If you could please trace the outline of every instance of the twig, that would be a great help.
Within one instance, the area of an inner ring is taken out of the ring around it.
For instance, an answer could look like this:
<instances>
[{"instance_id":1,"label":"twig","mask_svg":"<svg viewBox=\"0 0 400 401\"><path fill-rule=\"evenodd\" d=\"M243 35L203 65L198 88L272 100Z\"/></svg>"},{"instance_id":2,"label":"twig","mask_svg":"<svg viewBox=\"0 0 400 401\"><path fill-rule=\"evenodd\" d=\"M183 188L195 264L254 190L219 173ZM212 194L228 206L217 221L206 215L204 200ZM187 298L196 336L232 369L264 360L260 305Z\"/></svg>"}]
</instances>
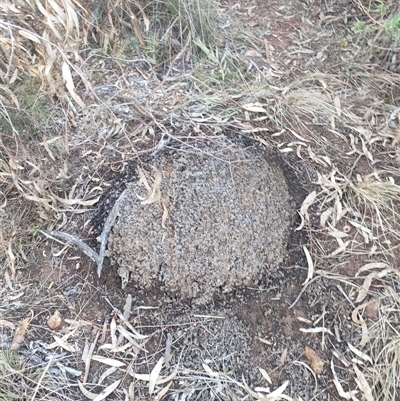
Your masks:
<instances>
[{"instance_id":1,"label":"twig","mask_svg":"<svg viewBox=\"0 0 400 401\"><path fill-rule=\"evenodd\" d=\"M63 232L58 231L54 231L40 230L40 232L49 238L56 239L52 237L57 237L63 239L69 243L77 247L97 264L97 273L100 278L102 270L104 260L105 252L108 241L109 235L118 214L120 205L126 193L126 189L120 196L115 203L105 222L100 238L101 245L100 246L100 252L98 253L80 239L70 234Z\"/></svg>"}]
</instances>

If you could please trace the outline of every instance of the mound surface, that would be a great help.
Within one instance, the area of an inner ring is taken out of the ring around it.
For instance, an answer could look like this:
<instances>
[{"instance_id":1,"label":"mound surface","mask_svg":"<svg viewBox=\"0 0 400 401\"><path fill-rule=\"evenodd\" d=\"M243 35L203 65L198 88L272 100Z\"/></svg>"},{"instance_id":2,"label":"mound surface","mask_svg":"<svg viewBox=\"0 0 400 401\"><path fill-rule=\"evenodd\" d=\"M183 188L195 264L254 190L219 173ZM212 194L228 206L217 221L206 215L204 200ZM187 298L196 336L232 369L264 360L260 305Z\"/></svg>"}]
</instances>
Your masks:
<instances>
[{"instance_id":1,"label":"mound surface","mask_svg":"<svg viewBox=\"0 0 400 401\"><path fill-rule=\"evenodd\" d=\"M237 288L257 285L263 277L270 275L282 263L291 216L288 189L282 172L266 153L254 148L235 148L229 147L215 157L212 149L203 148L201 152L189 153L179 152L167 155L157 155L157 160L141 171L142 181L130 183L121 205L120 214L113 228L108 247L112 263L116 265L124 287L130 279L136 286L144 288L160 286L162 292L201 304L207 302L218 293L228 293Z\"/></svg>"}]
</instances>

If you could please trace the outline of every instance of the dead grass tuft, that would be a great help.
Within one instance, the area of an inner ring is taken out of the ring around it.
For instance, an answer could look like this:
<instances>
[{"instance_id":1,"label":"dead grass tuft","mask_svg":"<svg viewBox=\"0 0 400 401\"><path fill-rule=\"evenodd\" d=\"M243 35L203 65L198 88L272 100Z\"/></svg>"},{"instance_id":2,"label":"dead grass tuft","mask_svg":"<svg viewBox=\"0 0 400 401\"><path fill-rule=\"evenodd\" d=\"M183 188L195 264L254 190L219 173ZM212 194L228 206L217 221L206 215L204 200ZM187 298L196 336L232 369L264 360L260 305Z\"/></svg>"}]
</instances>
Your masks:
<instances>
[{"instance_id":1,"label":"dead grass tuft","mask_svg":"<svg viewBox=\"0 0 400 401\"><path fill-rule=\"evenodd\" d=\"M72 400L73 392L69 381L70 379L58 368L52 357L47 361L42 361L38 364L31 360L16 352L6 351L0 351L0 399L5 401L29 399L52 400Z\"/></svg>"}]
</instances>

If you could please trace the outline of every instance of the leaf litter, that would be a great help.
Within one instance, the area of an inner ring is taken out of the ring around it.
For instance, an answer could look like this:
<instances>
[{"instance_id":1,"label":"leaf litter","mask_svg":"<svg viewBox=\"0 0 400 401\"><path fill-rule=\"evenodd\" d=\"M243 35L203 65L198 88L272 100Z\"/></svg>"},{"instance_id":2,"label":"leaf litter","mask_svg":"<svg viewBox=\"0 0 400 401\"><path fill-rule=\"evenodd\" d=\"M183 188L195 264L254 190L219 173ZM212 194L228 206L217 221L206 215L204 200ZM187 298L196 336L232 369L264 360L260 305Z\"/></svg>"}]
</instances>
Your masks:
<instances>
[{"instance_id":1,"label":"leaf litter","mask_svg":"<svg viewBox=\"0 0 400 401\"><path fill-rule=\"evenodd\" d=\"M376 197L376 188L384 193L385 188L390 188L391 194L386 193L388 199L396 199L397 186L390 186L390 182L360 178L354 181L350 176L340 174L333 168L331 174L325 171L318 174L322 181L319 181L321 192L317 194L316 203L320 207L321 217L321 234L326 234L336 240L336 248L331 250L325 257L331 260L341 262L343 258L348 258L357 252L367 258L378 261L372 263L380 264L380 254L389 259L391 249L385 245L388 235L381 233L385 230L396 235L396 219L386 216L382 211L388 204L385 199ZM394 122L396 118L396 109L392 107L388 112L389 105L382 107L378 104L369 105L365 94L360 98L365 99L365 105L348 106L351 99L342 97L341 92L337 91L337 82L340 77L336 77L331 74L317 74L309 78L318 82L324 91L320 91L318 85L313 88L314 93L307 88L308 94L296 90L295 84L290 88L284 86L283 95L288 97L283 101L289 101L289 95L293 99L302 97L298 103L294 102L298 108L297 112L290 111L290 115L304 118L305 113L311 114L314 121L319 121L318 118L321 114L325 120L328 117L331 122L331 132L342 132L341 123L351 132L345 140L351 152L374 163L381 156L374 147L374 143L382 143L391 155L395 156L395 152L391 147L391 141L396 141L396 134L390 131L389 124ZM80 30L73 4L65 3L66 13L60 13L56 7L51 7L51 13L43 8L43 15L47 16L51 33L58 38L72 38ZM301 143L294 143L291 139L278 148L283 154L296 153L304 158L326 169L335 164L331 154L324 155L325 145L321 143L322 135L314 140L312 146L308 147ZM361 302L368 300L372 292L374 296L381 295L372 284L378 283L384 286L388 286L388 279L397 280L395 272L389 270L391 265L388 260L388 266L382 267L375 266L377 270L384 269L378 273L372 273L366 277L361 275L362 288L358 291L359 297L356 301ZM37 187L33 193L25 190L32 184L24 184L16 179L16 184L21 192L25 192L25 198L51 208L62 199ZM368 372L361 373L360 366L355 364L352 368L357 379L357 387L369 401L371 388L368 384ZM355 390L351 389L344 391L332 363L332 374L334 378L334 382L340 396L349 399L355 397ZM314 272L316 280L311 279L311 265L306 254L308 269L307 288L318 283L319 279L334 280L333 275L322 274ZM11 245L7 254L11 264L12 281L14 282L18 268L16 251ZM378 77L372 78L364 72L359 71L352 79L371 83L370 87L373 88L375 82L382 84L383 80ZM311 225L312 212L308 210L309 206L300 211L302 228L309 229ZM267 105L255 101L245 99L242 104L264 109L251 109L246 111L257 113L265 112ZM56 48L51 46L46 49L50 61L45 66L47 76L51 69L56 70L52 54L56 54ZM315 50L308 49L311 45L307 44L307 48L295 49L288 49L287 56L292 57L299 54L311 54ZM363 308L357 309L358 318L352 320L362 322L363 330L369 332L372 328L367 319L362 318ZM43 42L37 35L21 29L18 34L38 44ZM368 107L372 110L368 112L372 117L367 124L360 125L360 122L364 123L363 119L355 114L358 107L362 110L361 115L366 112ZM293 125L291 130L287 129L285 134L289 133L296 137L296 133L308 143L312 139L303 137L304 133ZM74 99L75 84L72 80L70 69L67 81L70 96ZM272 63L272 58L276 56L275 44L268 43L268 59ZM379 129L375 129L378 121L377 115L381 114L383 116L390 115L386 122ZM344 231L344 227L339 225L344 221L355 229L359 237L354 237L353 230L349 233ZM314 251L319 245L316 240L315 247L303 249L313 249L313 255L316 265L320 266L320 255ZM63 33L62 26L51 17L53 12L60 16L59 21L63 21L68 35ZM144 32L135 23L134 31L139 41L141 36ZM149 20L140 7L137 15L142 15L147 30ZM350 275L347 280L351 281L351 286L357 286L360 280ZM5 10L9 10L16 14L21 12L11 5L5 4ZM57 156L49 148L45 150L51 159ZM64 204L72 207L75 203L75 199L71 196L69 201ZM68 338L56 337L63 340L59 343L68 347ZM111 345L115 351L118 347L117 341L114 337ZM347 235L351 235L352 241L342 241ZM117 335L117 325L115 321L114 334ZM289 64L298 61L288 58ZM263 142L268 143L266 138L260 138ZM155 190L152 200L157 198ZM352 195L356 198L357 202L353 202ZM325 206L329 206L329 211L324 210ZM324 57L325 49L319 57ZM108 389L115 385L116 381L108 387ZM253 127L250 131L258 129L258 127ZM23 340L23 334L17 343ZM124 345L134 346L128 342ZM395 291L391 298L395 299ZM104 43L104 49L109 45ZM267 130L259 132L272 132ZM360 355L356 357L363 359ZM213 109L214 114L217 109ZM308 106L312 103L313 107ZM302 152L303 147L306 151Z\"/></svg>"}]
</instances>

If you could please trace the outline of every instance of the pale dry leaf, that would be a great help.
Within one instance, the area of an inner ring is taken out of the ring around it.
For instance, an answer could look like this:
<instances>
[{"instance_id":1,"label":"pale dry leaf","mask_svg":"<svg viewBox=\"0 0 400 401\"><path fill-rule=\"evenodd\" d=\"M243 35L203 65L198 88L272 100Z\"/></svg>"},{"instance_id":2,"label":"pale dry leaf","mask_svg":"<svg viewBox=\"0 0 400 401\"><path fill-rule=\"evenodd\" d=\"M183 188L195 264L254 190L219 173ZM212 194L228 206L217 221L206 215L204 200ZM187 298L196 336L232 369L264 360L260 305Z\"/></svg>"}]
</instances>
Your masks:
<instances>
[{"instance_id":1,"label":"pale dry leaf","mask_svg":"<svg viewBox=\"0 0 400 401\"><path fill-rule=\"evenodd\" d=\"M98 385L101 385L105 379L114 373L118 370L116 367L111 367L104 371L103 373L99 378L97 382Z\"/></svg>"},{"instance_id":2,"label":"pale dry leaf","mask_svg":"<svg viewBox=\"0 0 400 401\"><path fill-rule=\"evenodd\" d=\"M54 0L47 0L49 5L53 8L53 10L57 15L59 21L65 26L66 18L66 16L63 8L58 5Z\"/></svg>"},{"instance_id":3,"label":"pale dry leaf","mask_svg":"<svg viewBox=\"0 0 400 401\"><path fill-rule=\"evenodd\" d=\"M115 347L114 345L110 344L104 344L98 347L98 350L103 350L101 349L109 350L114 353L126 352L128 349L132 347L132 344L128 342L129 343L123 344L125 345Z\"/></svg>"},{"instance_id":4,"label":"pale dry leaf","mask_svg":"<svg viewBox=\"0 0 400 401\"><path fill-rule=\"evenodd\" d=\"M289 384L289 380L288 380L284 382L280 387L273 391L264 398L265 400L266 401L276 401L281 399L292 400L292 398L283 394L284 390L285 391Z\"/></svg>"},{"instance_id":5,"label":"pale dry leaf","mask_svg":"<svg viewBox=\"0 0 400 401\"><path fill-rule=\"evenodd\" d=\"M336 112L339 118L340 117L341 117L342 112L341 108L341 104L340 99L338 96L335 96L334 101Z\"/></svg>"},{"instance_id":6,"label":"pale dry leaf","mask_svg":"<svg viewBox=\"0 0 400 401\"><path fill-rule=\"evenodd\" d=\"M8 263L11 273L11 280L14 281L15 281L16 272L15 265L15 256L12 249L11 239L10 238L7 249Z\"/></svg>"},{"instance_id":7,"label":"pale dry leaf","mask_svg":"<svg viewBox=\"0 0 400 401\"><path fill-rule=\"evenodd\" d=\"M315 190L309 194L304 200L300 209L299 214L302 220L300 226L295 229L296 232L300 230L304 227L306 220L308 223L309 219L308 210L309 208L314 202L316 198L316 192Z\"/></svg>"},{"instance_id":8,"label":"pale dry leaf","mask_svg":"<svg viewBox=\"0 0 400 401\"><path fill-rule=\"evenodd\" d=\"M42 35L43 39L44 48L45 48L47 55L46 60L46 64L44 70L44 76L48 76L57 58L57 53L56 51L51 44L49 35L47 31L44 31ZM52 82L51 80L50 83L52 87L53 92L57 92L57 89Z\"/></svg>"},{"instance_id":9,"label":"pale dry leaf","mask_svg":"<svg viewBox=\"0 0 400 401\"><path fill-rule=\"evenodd\" d=\"M94 341L88 347L89 343L88 342L86 343L84 351L82 355L82 360L84 361L85 365L85 371L83 380L86 384L87 378L88 378L91 364L92 356L97 345L98 338L100 334L100 331L97 331L96 334Z\"/></svg>"},{"instance_id":10,"label":"pale dry leaf","mask_svg":"<svg viewBox=\"0 0 400 401\"><path fill-rule=\"evenodd\" d=\"M333 237L337 239L345 238L348 237L348 234L337 229L332 225L328 222L329 228L328 234Z\"/></svg>"},{"instance_id":11,"label":"pale dry leaf","mask_svg":"<svg viewBox=\"0 0 400 401\"><path fill-rule=\"evenodd\" d=\"M35 34L29 31L25 30L19 30L18 32L21 36L25 37L30 40L40 44L41 42L38 36L38 35Z\"/></svg>"},{"instance_id":12,"label":"pale dry leaf","mask_svg":"<svg viewBox=\"0 0 400 401\"><path fill-rule=\"evenodd\" d=\"M110 324L111 344L112 343L113 348L117 348L117 336L116 334L117 326L115 317L113 317Z\"/></svg>"},{"instance_id":13,"label":"pale dry leaf","mask_svg":"<svg viewBox=\"0 0 400 401\"><path fill-rule=\"evenodd\" d=\"M145 45L145 42L143 38L138 20L136 16L135 16L133 12L130 17L131 24L134 31L135 35L139 42L142 47L146 46Z\"/></svg>"},{"instance_id":14,"label":"pale dry leaf","mask_svg":"<svg viewBox=\"0 0 400 401\"><path fill-rule=\"evenodd\" d=\"M122 312L115 308L114 307L114 312L117 313L118 318L122 321L125 326L130 330L130 335L134 338L139 340L146 339L150 337L150 335L144 335L139 333L132 325L128 320L127 321L122 313ZM149 309L157 309L157 307L149 307ZM140 307L144 309L147 307ZM146 350L142 349L143 351L147 352Z\"/></svg>"},{"instance_id":15,"label":"pale dry leaf","mask_svg":"<svg viewBox=\"0 0 400 401\"><path fill-rule=\"evenodd\" d=\"M324 367L324 363L322 359L316 354L314 350L307 346L305 348L305 354L306 358L310 361L310 365L313 371L317 374L322 374Z\"/></svg>"},{"instance_id":16,"label":"pale dry leaf","mask_svg":"<svg viewBox=\"0 0 400 401\"><path fill-rule=\"evenodd\" d=\"M20 11L14 4L6 2L1 2L0 4L0 8L5 12L11 11L13 13L17 14L21 13L21 9Z\"/></svg>"},{"instance_id":17,"label":"pale dry leaf","mask_svg":"<svg viewBox=\"0 0 400 401\"><path fill-rule=\"evenodd\" d=\"M69 66L67 62L64 61L62 67L62 75L65 82L66 87L71 96L82 109L86 109L86 105L85 104L80 97L76 94L75 90L75 86L73 82L71 71Z\"/></svg>"},{"instance_id":18,"label":"pale dry leaf","mask_svg":"<svg viewBox=\"0 0 400 401\"><path fill-rule=\"evenodd\" d=\"M179 368L179 364L178 366L177 364L174 370L171 374L164 378L161 378L161 375L160 377L157 381L156 383L157 385L164 384L170 381L175 378L178 373Z\"/></svg>"},{"instance_id":19,"label":"pale dry leaf","mask_svg":"<svg viewBox=\"0 0 400 401\"><path fill-rule=\"evenodd\" d=\"M129 401L134 401L135 399L135 383L133 379L132 381L129 385L128 389L126 393L127 396Z\"/></svg>"},{"instance_id":20,"label":"pale dry leaf","mask_svg":"<svg viewBox=\"0 0 400 401\"><path fill-rule=\"evenodd\" d=\"M12 90L5 85L0 85L0 89L7 93L7 94L11 99L19 111L20 108L20 105L17 97Z\"/></svg>"},{"instance_id":21,"label":"pale dry leaf","mask_svg":"<svg viewBox=\"0 0 400 401\"><path fill-rule=\"evenodd\" d=\"M267 113L267 110L263 107L264 105L260 103L250 103L242 105L241 106L244 110L256 113Z\"/></svg>"},{"instance_id":22,"label":"pale dry leaf","mask_svg":"<svg viewBox=\"0 0 400 401\"><path fill-rule=\"evenodd\" d=\"M365 307L367 303L366 303L359 305L353 310L351 315L352 317L353 322L358 325L362 325L361 324L364 320L360 314L359 313L361 309L362 311Z\"/></svg>"},{"instance_id":23,"label":"pale dry leaf","mask_svg":"<svg viewBox=\"0 0 400 401\"><path fill-rule=\"evenodd\" d=\"M59 257L65 253L70 247L69 245L65 245L61 250L52 254L55 258Z\"/></svg>"},{"instance_id":24,"label":"pale dry leaf","mask_svg":"<svg viewBox=\"0 0 400 401\"><path fill-rule=\"evenodd\" d=\"M309 142L311 141L307 139L302 136L291 129L289 128L287 129L297 138L303 142ZM305 146L307 145L303 144L301 145Z\"/></svg>"},{"instance_id":25,"label":"pale dry leaf","mask_svg":"<svg viewBox=\"0 0 400 401\"><path fill-rule=\"evenodd\" d=\"M306 329L304 328L300 328L300 331L306 333L314 333L312 334L319 333L325 333L329 334L333 336L334 335L329 329L322 327L318 327L314 328L310 328Z\"/></svg>"},{"instance_id":26,"label":"pale dry leaf","mask_svg":"<svg viewBox=\"0 0 400 401\"><path fill-rule=\"evenodd\" d=\"M303 316L298 316L297 319L298 321L306 323L310 325L314 324L313 323L310 319L302 317Z\"/></svg>"},{"instance_id":27,"label":"pale dry leaf","mask_svg":"<svg viewBox=\"0 0 400 401\"><path fill-rule=\"evenodd\" d=\"M128 294L126 298L126 300L123 309L123 314L126 320L129 320L130 317L132 312L132 295L130 294Z\"/></svg>"},{"instance_id":28,"label":"pale dry leaf","mask_svg":"<svg viewBox=\"0 0 400 401\"><path fill-rule=\"evenodd\" d=\"M258 337L258 340L263 343L267 345L272 345L272 342L268 340L264 339L260 337Z\"/></svg>"},{"instance_id":29,"label":"pale dry leaf","mask_svg":"<svg viewBox=\"0 0 400 401\"><path fill-rule=\"evenodd\" d=\"M70 0L63 0L63 4L65 9L66 9L68 17L67 19L66 32L66 41L69 35L70 37L75 26L76 33L76 37L79 38L79 28L78 13L77 11Z\"/></svg>"},{"instance_id":30,"label":"pale dry leaf","mask_svg":"<svg viewBox=\"0 0 400 401\"><path fill-rule=\"evenodd\" d=\"M207 364L203 363L202 364L203 368L208 375L212 377L219 377L219 373L218 372L214 372Z\"/></svg>"},{"instance_id":31,"label":"pale dry leaf","mask_svg":"<svg viewBox=\"0 0 400 401\"><path fill-rule=\"evenodd\" d=\"M360 358L367 362L369 362L372 366L373 364L373 360L368 355L361 351L356 348L349 343L348 342L348 346L351 351Z\"/></svg>"},{"instance_id":32,"label":"pale dry leaf","mask_svg":"<svg viewBox=\"0 0 400 401\"><path fill-rule=\"evenodd\" d=\"M25 339L25 336L30 320L29 318L24 318L19 324L16 330L14 335L13 340L9 348L10 351L14 351L18 350L21 346Z\"/></svg>"},{"instance_id":33,"label":"pale dry leaf","mask_svg":"<svg viewBox=\"0 0 400 401\"><path fill-rule=\"evenodd\" d=\"M168 391L172 384L172 382L170 382L170 383L157 393L157 395L155 396L153 401L160 401Z\"/></svg>"},{"instance_id":34,"label":"pale dry leaf","mask_svg":"<svg viewBox=\"0 0 400 401\"><path fill-rule=\"evenodd\" d=\"M390 267L387 263L383 262L371 262L373 263L368 263L364 265L359 269L355 275L355 277L357 277L363 272L374 269L385 269Z\"/></svg>"},{"instance_id":35,"label":"pale dry leaf","mask_svg":"<svg viewBox=\"0 0 400 401\"><path fill-rule=\"evenodd\" d=\"M293 364L296 365L300 366L304 366L304 368L308 370L312 375L314 379L315 387L314 393L318 392L317 391L318 385L318 381L317 377L315 373L311 367L305 363L301 361L294 361Z\"/></svg>"},{"instance_id":36,"label":"pale dry leaf","mask_svg":"<svg viewBox=\"0 0 400 401\"><path fill-rule=\"evenodd\" d=\"M367 245L368 244L374 240L377 239L369 228L363 226L363 225L353 221L349 220L349 222L352 226L356 227L359 231L358 232L362 231L361 232L362 237L363 235L364 241Z\"/></svg>"},{"instance_id":37,"label":"pale dry leaf","mask_svg":"<svg viewBox=\"0 0 400 401\"><path fill-rule=\"evenodd\" d=\"M361 302L366 296L368 292L374 278L378 278L379 279L384 277L392 273L398 277L396 278L400 278L400 273L396 269L388 268L386 269L385 269L380 272L374 272L367 276L360 290L359 295L356 300L356 303Z\"/></svg>"},{"instance_id":38,"label":"pale dry leaf","mask_svg":"<svg viewBox=\"0 0 400 401\"><path fill-rule=\"evenodd\" d=\"M36 4L39 10L46 18L46 25L51 29L53 33L58 39L62 40L62 36L58 30L56 28L54 24L54 21L55 19L51 13L47 11L45 7L43 6L39 0L36 0Z\"/></svg>"},{"instance_id":39,"label":"pale dry leaf","mask_svg":"<svg viewBox=\"0 0 400 401\"><path fill-rule=\"evenodd\" d=\"M139 167L138 169L139 177L138 185L140 186L143 185L149 193L150 191L151 193L151 187L148 182L146 175L143 169ZM142 200L146 198L137 197Z\"/></svg>"},{"instance_id":40,"label":"pale dry leaf","mask_svg":"<svg viewBox=\"0 0 400 401\"><path fill-rule=\"evenodd\" d=\"M148 32L150 26L150 22L148 17L147 16L143 7L140 3L141 2L133 1L131 2L139 9L141 14L142 14L143 22L144 23L146 32Z\"/></svg>"},{"instance_id":41,"label":"pale dry leaf","mask_svg":"<svg viewBox=\"0 0 400 401\"><path fill-rule=\"evenodd\" d=\"M259 370L262 375L266 380L268 383L272 385L272 381L269 375L266 371L265 369L261 368L259 368Z\"/></svg>"},{"instance_id":42,"label":"pale dry leaf","mask_svg":"<svg viewBox=\"0 0 400 401\"><path fill-rule=\"evenodd\" d=\"M268 387L262 387L258 386L253 389L257 392L261 392L270 393L270 388Z\"/></svg>"},{"instance_id":43,"label":"pale dry leaf","mask_svg":"<svg viewBox=\"0 0 400 401\"><path fill-rule=\"evenodd\" d=\"M312 152L310 145L307 149L310 159L319 164L325 167L326 167L329 165L330 161L328 158L329 162L327 163L325 160L324 162L324 158L320 156L319 158L313 151Z\"/></svg>"},{"instance_id":44,"label":"pale dry leaf","mask_svg":"<svg viewBox=\"0 0 400 401\"><path fill-rule=\"evenodd\" d=\"M161 357L157 363L152 370L150 374L149 387L149 394L152 395L154 391L155 387L157 381L164 364L164 357Z\"/></svg>"},{"instance_id":45,"label":"pale dry leaf","mask_svg":"<svg viewBox=\"0 0 400 401\"><path fill-rule=\"evenodd\" d=\"M344 251L351 242L351 240L349 240L344 243L338 248L330 254L329 253L329 257L332 257L337 255Z\"/></svg>"},{"instance_id":46,"label":"pale dry leaf","mask_svg":"<svg viewBox=\"0 0 400 401\"><path fill-rule=\"evenodd\" d=\"M92 355L91 360L95 361L114 367L122 367L126 366L126 363L123 362L118 360L105 357L98 355Z\"/></svg>"},{"instance_id":47,"label":"pale dry leaf","mask_svg":"<svg viewBox=\"0 0 400 401\"><path fill-rule=\"evenodd\" d=\"M242 380L245 388L248 393L254 398L258 400L263 400L266 398L264 398L265 396L253 391L247 384L247 383L244 378L244 376L242 373Z\"/></svg>"},{"instance_id":48,"label":"pale dry leaf","mask_svg":"<svg viewBox=\"0 0 400 401\"><path fill-rule=\"evenodd\" d=\"M288 348L285 348L282 353L280 357L280 361L279 359L280 364L284 364L285 361L287 357L288 352Z\"/></svg>"},{"instance_id":49,"label":"pale dry leaf","mask_svg":"<svg viewBox=\"0 0 400 401\"><path fill-rule=\"evenodd\" d=\"M53 338L56 344L61 347L67 351L72 352L70 353L74 353L76 352L75 348L62 338L61 338L57 336L53 336Z\"/></svg>"},{"instance_id":50,"label":"pale dry leaf","mask_svg":"<svg viewBox=\"0 0 400 401\"><path fill-rule=\"evenodd\" d=\"M87 390L86 389L80 381L78 379L78 386L84 396L89 399L93 400L99 395L91 392Z\"/></svg>"},{"instance_id":51,"label":"pale dry leaf","mask_svg":"<svg viewBox=\"0 0 400 401\"><path fill-rule=\"evenodd\" d=\"M363 301L366 297L368 294L373 279L377 276L377 272L373 272L375 273L371 273L365 278L363 283L359 290L359 293L356 300L355 299L355 303L359 303Z\"/></svg>"},{"instance_id":52,"label":"pale dry leaf","mask_svg":"<svg viewBox=\"0 0 400 401\"><path fill-rule=\"evenodd\" d=\"M162 175L160 171L155 166L151 166L154 172L154 176L153 181L151 188L148 192L149 192L146 199L145 199L140 203L146 205L154 203L160 200L161 198L161 192L160 188L162 180Z\"/></svg>"},{"instance_id":53,"label":"pale dry leaf","mask_svg":"<svg viewBox=\"0 0 400 401\"><path fill-rule=\"evenodd\" d=\"M53 314L47 321L47 325L53 330L59 329L62 323L62 318L61 314L57 309Z\"/></svg>"},{"instance_id":54,"label":"pale dry leaf","mask_svg":"<svg viewBox=\"0 0 400 401\"><path fill-rule=\"evenodd\" d=\"M67 199L59 197L56 195L52 193L50 194L57 200L63 204L67 206L79 205L84 206L91 206L97 203L100 199L101 195L94 199L85 201L81 199Z\"/></svg>"},{"instance_id":55,"label":"pale dry leaf","mask_svg":"<svg viewBox=\"0 0 400 401\"><path fill-rule=\"evenodd\" d=\"M353 399L353 395L354 397L358 392L357 390L353 390L350 392L345 392L339 380L334 367L333 360L331 360L331 369L333 376L333 381L337 391L340 397L344 398L348 400Z\"/></svg>"},{"instance_id":56,"label":"pale dry leaf","mask_svg":"<svg viewBox=\"0 0 400 401\"><path fill-rule=\"evenodd\" d=\"M307 261L308 265L308 271L306 280L302 283L303 286L307 284L313 277L314 273L314 264L312 260L311 256L306 246L303 246L303 250L306 256Z\"/></svg>"},{"instance_id":57,"label":"pale dry leaf","mask_svg":"<svg viewBox=\"0 0 400 401\"><path fill-rule=\"evenodd\" d=\"M109 395L118 387L122 380L123 379L120 379L115 382L107 387L99 394L92 400L95 401L100 401L104 399Z\"/></svg>"},{"instance_id":58,"label":"pale dry leaf","mask_svg":"<svg viewBox=\"0 0 400 401\"><path fill-rule=\"evenodd\" d=\"M350 364L343 355L338 353L337 351L333 350L332 353L345 367L349 367L350 365Z\"/></svg>"},{"instance_id":59,"label":"pale dry leaf","mask_svg":"<svg viewBox=\"0 0 400 401\"><path fill-rule=\"evenodd\" d=\"M98 342L101 344L104 344L106 339L107 326L108 322L107 318L105 318L103 323L101 336Z\"/></svg>"},{"instance_id":60,"label":"pale dry leaf","mask_svg":"<svg viewBox=\"0 0 400 401\"><path fill-rule=\"evenodd\" d=\"M134 340L133 335L126 329L123 326L119 325L118 325L117 329L118 331L125 339L129 341L133 348L137 352L138 350L142 350L142 351L147 353L148 351L146 350Z\"/></svg>"},{"instance_id":61,"label":"pale dry leaf","mask_svg":"<svg viewBox=\"0 0 400 401\"><path fill-rule=\"evenodd\" d=\"M62 340L65 341L69 340L67 339L74 335L76 331L79 326L78 327L74 327L73 330L63 336L62 335ZM45 347L47 350L56 348L56 347L60 345L56 342L53 342ZM68 323L67 319L66 322Z\"/></svg>"},{"instance_id":62,"label":"pale dry leaf","mask_svg":"<svg viewBox=\"0 0 400 401\"><path fill-rule=\"evenodd\" d=\"M373 398L372 390L369 384L366 379L364 374L360 371L356 365L357 364L353 364L353 368L356 374L358 380L357 381L358 386L364 395L366 401L375 401L374 396Z\"/></svg>"}]
</instances>

